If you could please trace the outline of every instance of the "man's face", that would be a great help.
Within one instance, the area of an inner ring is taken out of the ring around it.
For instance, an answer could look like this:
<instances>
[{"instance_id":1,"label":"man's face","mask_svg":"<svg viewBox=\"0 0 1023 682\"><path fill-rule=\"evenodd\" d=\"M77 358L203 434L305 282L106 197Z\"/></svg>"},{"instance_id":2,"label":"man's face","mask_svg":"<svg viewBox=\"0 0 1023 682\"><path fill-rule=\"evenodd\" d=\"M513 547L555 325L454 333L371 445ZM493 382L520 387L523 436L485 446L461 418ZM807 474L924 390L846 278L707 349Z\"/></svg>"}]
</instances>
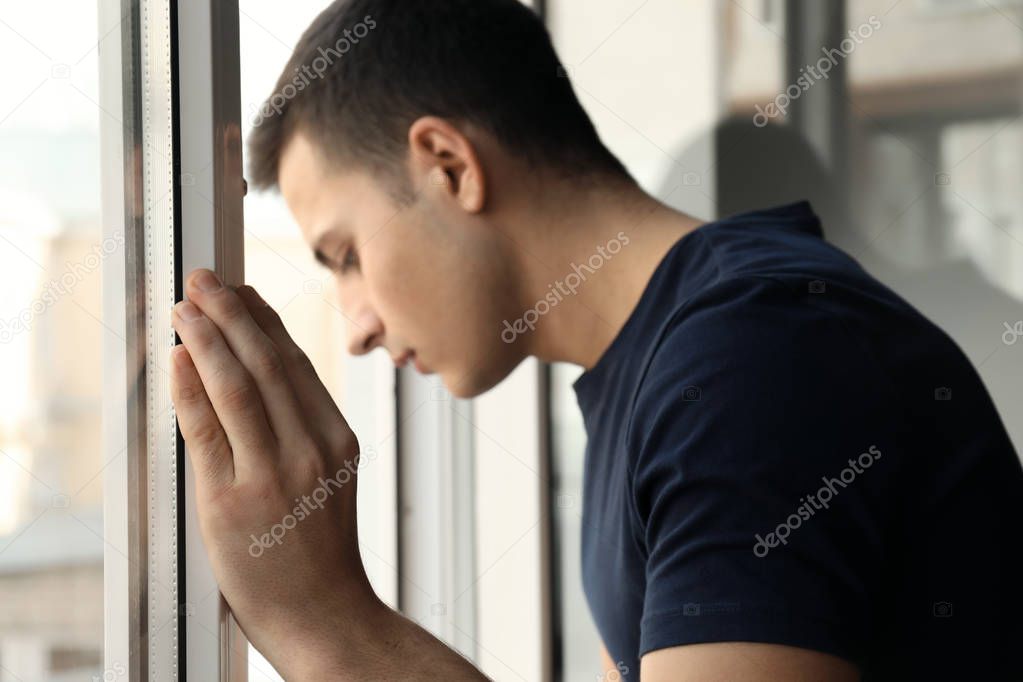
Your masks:
<instances>
[{"instance_id":1,"label":"man's face","mask_svg":"<svg viewBox=\"0 0 1023 682\"><path fill-rule=\"evenodd\" d=\"M409 358L423 372L438 373L449 391L462 398L480 394L504 378L524 357L519 345L501 342L502 320L517 317L506 240L479 215L463 210L448 188L431 180L428 168L411 179L415 199L405 206L397 205L373 176L362 170L337 169L325 162L305 135L296 132L283 151L278 177L281 191L306 240L324 264L334 271L348 328L349 352L359 355L382 346L396 362Z\"/></svg>"}]
</instances>

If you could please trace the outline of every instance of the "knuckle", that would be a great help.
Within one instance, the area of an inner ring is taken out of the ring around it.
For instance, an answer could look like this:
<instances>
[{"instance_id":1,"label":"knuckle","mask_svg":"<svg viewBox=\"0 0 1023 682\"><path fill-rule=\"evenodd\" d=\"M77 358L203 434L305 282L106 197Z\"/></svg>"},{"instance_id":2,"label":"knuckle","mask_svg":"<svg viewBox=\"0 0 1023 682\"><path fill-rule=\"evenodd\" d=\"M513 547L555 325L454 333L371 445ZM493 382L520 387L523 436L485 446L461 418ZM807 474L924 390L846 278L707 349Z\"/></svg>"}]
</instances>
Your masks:
<instances>
[{"instance_id":1,"label":"knuckle","mask_svg":"<svg viewBox=\"0 0 1023 682\"><path fill-rule=\"evenodd\" d=\"M216 343L216 336L213 328L208 318L204 317L194 322L191 328L192 330L191 339L189 343L189 349L197 348L202 351L208 351L214 347Z\"/></svg>"},{"instance_id":2,"label":"knuckle","mask_svg":"<svg viewBox=\"0 0 1023 682\"><path fill-rule=\"evenodd\" d=\"M202 402L204 395L204 391L201 384L193 383L186 383L182 384L175 384L174 402L184 405L193 405Z\"/></svg>"},{"instance_id":3,"label":"knuckle","mask_svg":"<svg viewBox=\"0 0 1023 682\"><path fill-rule=\"evenodd\" d=\"M277 327L283 327L282 319L275 309L269 306L265 306L260 309L260 314L264 320L272 326Z\"/></svg>"},{"instance_id":4,"label":"knuckle","mask_svg":"<svg viewBox=\"0 0 1023 682\"><path fill-rule=\"evenodd\" d=\"M361 453L358 439L338 412L338 423L327 429L328 434L330 458L335 462L348 462Z\"/></svg>"},{"instance_id":5,"label":"knuckle","mask_svg":"<svg viewBox=\"0 0 1023 682\"><path fill-rule=\"evenodd\" d=\"M219 303L220 312L225 321L235 321L247 314L247 309L238 295L232 292L228 292L228 294L222 297Z\"/></svg>"},{"instance_id":6,"label":"knuckle","mask_svg":"<svg viewBox=\"0 0 1023 682\"><path fill-rule=\"evenodd\" d=\"M239 496L239 503L249 506L255 503L261 506L278 502L283 498L282 487L279 478L272 474L266 474L254 478L246 483L243 494Z\"/></svg>"},{"instance_id":7,"label":"knuckle","mask_svg":"<svg viewBox=\"0 0 1023 682\"><path fill-rule=\"evenodd\" d=\"M193 427L186 438L186 443L205 459L206 457L214 456L222 445L220 437L220 428L218 424L208 420Z\"/></svg>"},{"instance_id":8,"label":"knuckle","mask_svg":"<svg viewBox=\"0 0 1023 682\"><path fill-rule=\"evenodd\" d=\"M299 347L293 344L288 354L290 363L300 371L308 374L315 375L316 371L309 356Z\"/></svg>"},{"instance_id":9,"label":"knuckle","mask_svg":"<svg viewBox=\"0 0 1023 682\"><path fill-rule=\"evenodd\" d=\"M305 455L294 460L291 467L295 477L301 483L306 484L316 481L326 475L327 468L322 458L318 456Z\"/></svg>"},{"instance_id":10,"label":"knuckle","mask_svg":"<svg viewBox=\"0 0 1023 682\"><path fill-rule=\"evenodd\" d=\"M222 405L228 410L237 411L243 410L251 406L252 402L257 398L255 388L250 382L245 381L241 381L233 384L225 386L220 396Z\"/></svg>"},{"instance_id":11,"label":"knuckle","mask_svg":"<svg viewBox=\"0 0 1023 682\"><path fill-rule=\"evenodd\" d=\"M199 456L206 465L202 467L199 473L207 487L214 487L221 483L220 470L221 461L225 455L223 446L219 443L211 442L200 447Z\"/></svg>"},{"instance_id":12,"label":"knuckle","mask_svg":"<svg viewBox=\"0 0 1023 682\"><path fill-rule=\"evenodd\" d=\"M274 379L280 378L285 375L285 367L283 359L276 349L270 344L268 344L258 352L254 359L256 366L256 370L262 375Z\"/></svg>"},{"instance_id":13,"label":"knuckle","mask_svg":"<svg viewBox=\"0 0 1023 682\"><path fill-rule=\"evenodd\" d=\"M273 329L282 326L280 316L268 305L263 305L252 310L252 315L259 326L265 329Z\"/></svg>"}]
</instances>

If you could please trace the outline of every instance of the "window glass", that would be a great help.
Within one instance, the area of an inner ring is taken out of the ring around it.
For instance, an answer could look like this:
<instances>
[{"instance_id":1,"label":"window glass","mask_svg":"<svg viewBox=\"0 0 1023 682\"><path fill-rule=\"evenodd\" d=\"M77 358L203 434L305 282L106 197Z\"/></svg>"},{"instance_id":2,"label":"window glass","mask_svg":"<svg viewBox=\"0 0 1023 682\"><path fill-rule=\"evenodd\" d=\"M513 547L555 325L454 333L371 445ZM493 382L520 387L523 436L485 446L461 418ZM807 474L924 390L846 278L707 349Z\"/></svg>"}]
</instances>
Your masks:
<instances>
[{"instance_id":1,"label":"window glass","mask_svg":"<svg viewBox=\"0 0 1023 682\"><path fill-rule=\"evenodd\" d=\"M1023 338L1023 206L1018 189L1023 185L1023 130L1019 82L1023 72L1023 37L1019 9L981 1L897 3L875 0L850 0L847 5L847 29L872 21L879 27L849 55L847 127L850 220L846 229L833 229L829 236L853 253L867 268L947 331L970 357L990 391L1018 451L1023 443L1023 420L1017 407L1023 399L1023 366L1017 341Z\"/></svg>"},{"instance_id":2,"label":"window glass","mask_svg":"<svg viewBox=\"0 0 1023 682\"><path fill-rule=\"evenodd\" d=\"M62 0L50 3L21 3L6 5L0 25L0 62L7 64L0 98L0 378L0 596L0 680L71 680L103 675L103 580L101 356L105 337L115 333L101 322L101 273L104 259L120 252L124 240L104 239L100 214L99 120L105 114L98 104L98 48L104 40L120 40L117 26L99 26L95 4Z\"/></svg>"}]
</instances>

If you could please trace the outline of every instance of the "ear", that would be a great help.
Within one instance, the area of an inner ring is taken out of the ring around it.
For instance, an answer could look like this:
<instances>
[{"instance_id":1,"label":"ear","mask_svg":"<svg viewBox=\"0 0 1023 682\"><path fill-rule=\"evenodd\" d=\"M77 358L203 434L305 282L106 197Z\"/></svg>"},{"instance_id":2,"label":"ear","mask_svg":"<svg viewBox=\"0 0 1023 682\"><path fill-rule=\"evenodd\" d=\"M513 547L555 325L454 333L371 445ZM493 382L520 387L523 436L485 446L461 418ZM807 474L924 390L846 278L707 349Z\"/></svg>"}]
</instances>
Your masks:
<instances>
[{"instance_id":1,"label":"ear","mask_svg":"<svg viewBox=\"0 0 1023 682\"><path fill-rule=\"evenodd\" d=\"M486 193L484 173L474 144L464 133L444 119L436 116L425 116L416 120L409 128L409 146L414 176L424 176L417 185L429 188L439 188L459 203L464 210L473 213L479 213L485 205Z\"/></svg>"}]
</instances>

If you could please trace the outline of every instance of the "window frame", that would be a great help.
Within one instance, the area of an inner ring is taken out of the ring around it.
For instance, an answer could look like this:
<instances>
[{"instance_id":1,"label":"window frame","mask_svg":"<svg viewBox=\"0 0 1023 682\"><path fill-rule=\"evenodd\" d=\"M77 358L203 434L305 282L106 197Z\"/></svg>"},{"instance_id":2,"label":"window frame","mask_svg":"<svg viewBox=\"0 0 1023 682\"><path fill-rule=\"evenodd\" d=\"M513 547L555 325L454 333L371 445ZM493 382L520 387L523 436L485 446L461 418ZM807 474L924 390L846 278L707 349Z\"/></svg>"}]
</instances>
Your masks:
<instances>
[{"instance_id":1,"label":"window frame","mask_svg":"<svg viewBox=\"0 0 1023 682\"><path fill-rule=\"evenodd\" d=\"M194 476L174 419L165 364L175 338L170 325L170 307L181 298L183 274L197 267L211 267L232 285L243 280L241 159L237 13L213 1L179 3L173 0L98 0L101 25L120 25L121 40L104 45L100 55L101 104L106 114L101 131L104 237L121 230L125 236L124 257L107 259L104 272L104 321L125 343L108 342L104 349L104 456L104 529L108 540L104 557L104 667L109 672L138 680L186 677L239 681L247 679L247 642L220 596L199 533L193 498Z\"/></svg>"}]
</instances>

